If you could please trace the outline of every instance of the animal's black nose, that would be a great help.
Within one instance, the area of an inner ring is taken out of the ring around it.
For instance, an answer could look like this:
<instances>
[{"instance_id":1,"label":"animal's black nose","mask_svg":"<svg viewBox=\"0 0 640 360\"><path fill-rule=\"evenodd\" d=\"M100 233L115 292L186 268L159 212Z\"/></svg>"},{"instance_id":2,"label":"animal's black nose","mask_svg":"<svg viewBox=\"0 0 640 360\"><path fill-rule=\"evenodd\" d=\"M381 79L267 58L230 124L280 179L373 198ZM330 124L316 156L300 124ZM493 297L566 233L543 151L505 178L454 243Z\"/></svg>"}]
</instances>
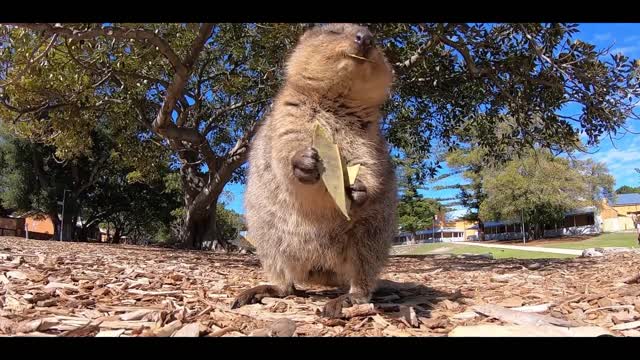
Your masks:
<instances>
[{"instance_id":1,"label":"animal's black nose","mask_svg":"<svg viewBox=\"0 0 640 360\"><path fill-rule=\"evenodd\" d=\"M366 49L370 48L373 44L373 38L371 34L366 32L358 32L355 37L355 41L358 45L364 49Z\"/></svg>"}]
</instances>

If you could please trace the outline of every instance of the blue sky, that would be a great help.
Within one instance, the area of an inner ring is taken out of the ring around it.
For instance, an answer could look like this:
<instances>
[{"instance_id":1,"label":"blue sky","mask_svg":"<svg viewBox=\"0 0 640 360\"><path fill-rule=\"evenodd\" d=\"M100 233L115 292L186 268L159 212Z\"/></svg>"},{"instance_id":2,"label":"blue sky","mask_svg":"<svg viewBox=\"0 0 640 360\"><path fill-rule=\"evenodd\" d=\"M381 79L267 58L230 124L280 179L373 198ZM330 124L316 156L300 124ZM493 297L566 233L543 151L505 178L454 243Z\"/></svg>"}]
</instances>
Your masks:
<instances>
[{"instance_id":1,"label":"blue sky","mask_svg":"<svg viewBox=\"0 0 640 360\"><path fill-rule=\"evenodd\" d=\"M640 134L627 133L616 136L612 142L606 136L598 146L589 149L590 155L583 154L577 157L582 158L590 157L597 161L604 162L616 180L615 188L623 185L640 186L640 175L635 172L633 168L640 167ZM631 58L640 58L640 24L624 24L590 23L580 25L580 32L573 37L593 44L600 48L607 48L611 46L611 52L620 52ZM228 184L225 190L232 192L232 198L227 200L229 208L240 213L244 213L243 202L244 185L238 184ZM424 191L423 196L438 198L447 198L456 196L456 190L442 190L440 191ZM459 176L453 176L439 182L438 185L450 185L466 182ZM632 131L640 133L640 123L629 120L626 127ZM460 207L458 211L448 214L452 216L460 215L466 211ZM441 173L448 171L445 166Z\"/></svg>"}]
</instances>

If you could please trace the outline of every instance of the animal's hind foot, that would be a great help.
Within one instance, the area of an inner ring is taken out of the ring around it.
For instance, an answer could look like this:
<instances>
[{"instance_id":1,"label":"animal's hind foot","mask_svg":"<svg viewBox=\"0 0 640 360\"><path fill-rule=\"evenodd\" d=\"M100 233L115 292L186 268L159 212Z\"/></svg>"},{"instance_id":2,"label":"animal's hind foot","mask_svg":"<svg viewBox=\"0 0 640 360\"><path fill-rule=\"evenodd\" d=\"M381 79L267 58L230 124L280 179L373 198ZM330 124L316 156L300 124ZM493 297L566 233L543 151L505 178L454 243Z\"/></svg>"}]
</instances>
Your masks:
<instances>
[{"instance_id":1,"label":"animal's hind foot","mask_svg":"<svg viewBox=\"0 0 640 360\"><path fill-rule=\"evenodd\" d=\"M235 309L245 305L257 303L264 297L283 297L287 295L279 288L275 286L271 285L261 285L242 291L236 298L232 304L230 309Z\"/></svg>"},{"instance_id":2,"label":"animal's hind foot","mask_svg":"<svg viewBox=\"0 0 640 360\"><path fill-rule=\"evenodd\" d=\"M236 298L230 308L235 309L245 305L257 303L261 301L261 299L266 297L281 298L291 295L301 293L292 286L284 291L279 287L272 285L261 285L242 291Z\"/></svg>"}]
</instances>

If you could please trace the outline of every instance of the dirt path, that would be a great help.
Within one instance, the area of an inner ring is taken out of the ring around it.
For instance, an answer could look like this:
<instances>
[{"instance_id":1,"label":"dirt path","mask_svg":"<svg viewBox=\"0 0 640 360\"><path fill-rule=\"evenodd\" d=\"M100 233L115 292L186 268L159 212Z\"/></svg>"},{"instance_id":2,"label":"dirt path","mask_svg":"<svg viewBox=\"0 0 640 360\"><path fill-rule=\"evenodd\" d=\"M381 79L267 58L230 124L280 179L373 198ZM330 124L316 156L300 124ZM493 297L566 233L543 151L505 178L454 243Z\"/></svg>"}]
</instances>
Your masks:
<instances>
[{"instance_id":1,"label":"dirt path","mask_svg":"<svg viewBox=\"0 0 640 360\"><path fill-rule=\"evenodd\" d=\"M640 253L626 253L597 258L518 260L514 259L492 260L476 257L444 255L392 257L382 276L381 288L374 297L375 307L366 304L343 310L343 319L328 320L318 314L328 299L340 295L337 289L305 288L307 296L293 296L283 299L265 298L259 303L231 310L229 305L240 291L265 281L255 256L110 245L28 240L12 237L0 237L0 335L53 336L245 336L262 332L280 318L293 321L294 336L446 336L455 328L471 325L504 325L510 323L473 312L475 306L489 304L510 308L532 305L542 309L540 314L577 325L598 325L618 336L639 336L640 328L633 328L640 318L640 280L630 279L640 270Z\"/></svg>"},{"instance_id":2,"label":"dirt path","mask_svg":"<svg viewBox=\"0 0 640 360\"><path fill-rule=\"evenodd\" d=\"M537 246L522 246L512 245L490 244L486 244L475 242L461 242L460 244L475 246L485 247L490 248L498 248L507 249L528 251L550 253L562 254L571 255L575 255L580 256L583 251L581 250L568 249L556 248L549 248Z\"/></svg>"},{"instance_id":3,"label":"dirt path","mask_svg":"<svg viewBox=\"0 0 640 360\"><path fill-rule=\"evenodd\" d=\"M434 254L445 253L453 249L454 248L448 247L442 247L428 252L430 253L428 254Z\"/></svg>"}]
</instances>

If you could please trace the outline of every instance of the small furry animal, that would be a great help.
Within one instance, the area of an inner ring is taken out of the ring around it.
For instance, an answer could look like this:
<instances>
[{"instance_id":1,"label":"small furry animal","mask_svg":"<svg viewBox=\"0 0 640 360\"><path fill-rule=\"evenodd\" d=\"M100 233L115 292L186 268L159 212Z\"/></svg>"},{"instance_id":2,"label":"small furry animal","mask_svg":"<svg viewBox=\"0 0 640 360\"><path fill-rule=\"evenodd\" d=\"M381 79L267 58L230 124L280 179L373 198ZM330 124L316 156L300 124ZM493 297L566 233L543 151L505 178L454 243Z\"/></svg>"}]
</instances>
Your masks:
<instances>
[{"instance_id":1,"label":"small furry animal","mask_svg":"<svg viewBox=\"0 0 640 360\"><path fill-rule=\"evenodd\" d=\"M287 62L285 83L274 101L273 108L255 135L249 157L248 181L245 196L245 205L248 236L254 243L263 268L273 285L262 285L244 291L234 301L232 308L255 302L266 296L282 297L296 293L295 284L312 284L350 287L348 294L329 301L324 308L325 317L339 316L343 306L369 302L376 285L377 278L386 261L396 226L397 189L394 170L386 143L380 131L381 107L389 97L394 74L384 54L375 46L372 34L366 27L350 24L329 24L312 28L303 34ZM312 144L314 125L317 121L324 126L337 143L348 165L362 164L355 184L345 190L352 200L349 222L341 213L321 180L322 162Z\"/></svg>"}]
</instances>

